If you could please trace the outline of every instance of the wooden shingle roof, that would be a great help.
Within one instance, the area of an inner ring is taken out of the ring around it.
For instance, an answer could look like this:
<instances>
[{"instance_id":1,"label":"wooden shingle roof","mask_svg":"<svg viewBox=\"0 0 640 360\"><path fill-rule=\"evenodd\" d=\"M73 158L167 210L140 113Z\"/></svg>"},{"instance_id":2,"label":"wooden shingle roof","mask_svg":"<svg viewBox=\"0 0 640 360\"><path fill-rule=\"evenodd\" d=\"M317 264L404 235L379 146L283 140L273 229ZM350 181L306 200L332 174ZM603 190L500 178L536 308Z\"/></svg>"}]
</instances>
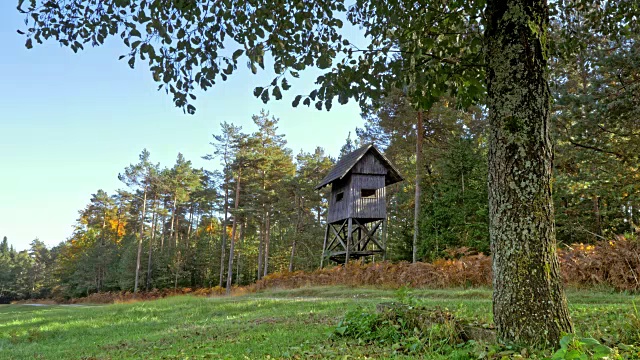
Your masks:
<instances>
[{"instance_id":1,"label":"wooden shingle roof","mask_svg":"<svg viewBox=\"0 0 640 360\"><path fill-rule=\"evenodd\" d=\"M344 178L351 170L367 153L372 152L388 170L385 179L385 186L387 186L404 180L403 179L399 172L391 162L372 144L367 144L354 151L343 156L315 188L317 190L337 180Z\"/></svg>"}]
</instances>

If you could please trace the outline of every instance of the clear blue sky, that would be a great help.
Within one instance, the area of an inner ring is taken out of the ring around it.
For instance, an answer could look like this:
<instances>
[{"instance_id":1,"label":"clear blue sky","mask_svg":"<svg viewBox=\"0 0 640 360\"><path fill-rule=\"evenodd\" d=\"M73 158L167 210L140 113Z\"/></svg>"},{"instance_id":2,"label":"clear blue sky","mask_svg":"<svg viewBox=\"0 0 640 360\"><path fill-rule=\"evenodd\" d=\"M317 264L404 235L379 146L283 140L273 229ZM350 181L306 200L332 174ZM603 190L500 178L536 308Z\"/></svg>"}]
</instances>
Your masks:
<instances>
[{"instance_id":1,"label":"clear blue sky","mask_svg":"<svg viewBox=\"0 0 640 360\"><path fill-rule=\"evenodd\" d=\"M187 115L173 106L170 95L156 91L157 86L144 68L131 69L117 57L126 51L117 38L98 48L89 48L77 54L54 43L46 43L28 51L24 46L24 39L15 31L23 25L23 18L15 8L17 1L3 0L0 4L0 189L0 237L7 236L10 242L19 249L25 249L36 236L50 246L58 244L70 235L79 210L87 204L92 194L101 188L110 193L123 186L116 177L128 164L135 162L143 147L149 149L153 161L168 166L172 165L179 151L197 167L211 168L215 165L200 158L210 152L210 134L219 132L219 122L226 121L241 125L247 131L254 131L250 117L264 108L280 119L280 129L294 153L313 150L317 146L323 146L334 157L350 131L362 123L357 105L352 102L342 106L336 103L330 112L301 107L296 109L291 107L292 95L310 90L316 73L306 72L285 95L283 100L265 105L252 95L253 86L270 83L270 74L254 76L244 68L227 81L198 96L196 116Z\"/></svg>"}]
</instances>

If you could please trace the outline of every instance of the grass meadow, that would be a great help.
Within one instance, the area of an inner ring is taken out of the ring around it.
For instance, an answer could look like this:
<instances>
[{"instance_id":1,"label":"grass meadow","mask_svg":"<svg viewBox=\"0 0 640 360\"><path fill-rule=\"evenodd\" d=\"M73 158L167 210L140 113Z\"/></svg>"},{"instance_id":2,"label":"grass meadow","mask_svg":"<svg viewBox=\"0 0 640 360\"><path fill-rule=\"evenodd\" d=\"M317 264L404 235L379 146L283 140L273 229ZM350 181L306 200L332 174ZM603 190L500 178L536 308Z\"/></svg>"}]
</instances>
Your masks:
<instances>
[{"instance_id":1,"label":"grass meadow","mask_svg":"<svg viewBox=\"0 0 640 360\"><path fill-rule=\"evenodd\" d=\"M292 358L296 359L323 358L416 358L443 359L536 357L522 349L501 348L488 344L447 344L435 341L431 334L422 339L420 352L411 352L396 343L379 340L366 341L353 337L335 336L335 329L347 313L374 311L376 304L394 300L406 295L393 290L341 287L309 287L292 290L268 290L260 293L231 297L211 297L177 296L153 301L94 306L44 306L8 305L0 306L0 359L245 359ZM602 291L569 290L568 297L578 336L591 337L616 349L623 358L640 358L636 345L640 345L640 333L637 310L634 306L638 296ZM422 305L447 309L458 318L469 319L480 324L491 324L491 293L489 289L412 290L410 296Z\"/></svg>"}]
</instances>

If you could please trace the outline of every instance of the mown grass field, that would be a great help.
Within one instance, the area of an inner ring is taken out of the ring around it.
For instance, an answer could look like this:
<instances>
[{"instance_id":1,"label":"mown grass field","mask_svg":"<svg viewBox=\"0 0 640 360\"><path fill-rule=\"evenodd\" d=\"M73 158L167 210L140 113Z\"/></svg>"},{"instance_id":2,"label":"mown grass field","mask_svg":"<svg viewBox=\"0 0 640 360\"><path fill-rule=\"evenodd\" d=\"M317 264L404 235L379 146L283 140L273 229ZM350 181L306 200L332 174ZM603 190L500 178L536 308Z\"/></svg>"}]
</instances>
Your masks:
<instances>
[{"instance_id":1,"label":"mown grass field","mask_svg":"<svg viewBox=\"0 0 640 360\"><path fill-rule=\"evenodd\" d=\"M357 339L332 337L331 333L347 311L360 309L372 311L377 303L397 299L397 292L392 290L337 287L315 287L292 290L272 290L261 293L228 298L208 298L188 296L178 296L155 301L85 307L5 305L0 307L0 359L254 359L277 358L350 358L414 358L414 355L404 353L390 344L364 342ZM624 343L640 340L640 329L634 329L631 317L635 314L633 303L639 297L623 294L587 291L569 291L570 306L578 334L592 337L611 344ZM424 305L447 308L459 317L473 319L481 323L491 323L491 291L484 289L467 290L416 290L410 293ZM488 347L476 343L474 351L422 351L420 357L439 359L458 358L477 358ZM635 350L631 350L624 356L634 358Z\"/></svg>"}]
</instances>

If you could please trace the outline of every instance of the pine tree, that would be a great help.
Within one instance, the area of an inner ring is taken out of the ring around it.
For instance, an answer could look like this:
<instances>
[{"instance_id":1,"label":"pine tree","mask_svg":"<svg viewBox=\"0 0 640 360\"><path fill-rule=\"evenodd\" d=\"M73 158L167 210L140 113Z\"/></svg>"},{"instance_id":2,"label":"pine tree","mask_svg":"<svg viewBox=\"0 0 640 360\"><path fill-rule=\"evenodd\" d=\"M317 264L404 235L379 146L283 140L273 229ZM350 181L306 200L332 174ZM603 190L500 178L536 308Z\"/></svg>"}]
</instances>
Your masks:
<instances>
[{"instance_id":1,"label":"pine tree","mask_svg":"<svg viewBox=\"0 0 640 360\"><path fill-rule=\"evenodd\" d=\"M226 227L228 224L228 220L230 197L230 184L233 176L232 171L232 164L235 160L236 154L239 150L239 146L238 142L241 137L241 128L225 122L220 124L221 130L221 135L213 135L214 141L210 143L214 148L213 154L205 155L203 159L211 160L218 157L223 168L222 173L224 177L222 181L222 188L224 196L223 211L223 226L221 234L220 269L219 274L219 287L223 286L227 240L227 234Z\"/></svg>"},{"instance_id":2,"label":"pine tree","mask_svg":"<svg viewBox=\"0 0 640 360\"><path fill-rule=\"evenodd\" d=\"M150 154L145 148L139 156L140 163L126 167L124 174L118 174L120 180L129 186L134 188L138 192L142 202L142 208L139 223L139 228L137 238L137 251L135 273L134 292L138 291L141 266L142 248L143 239L145 235L145 229L147 202L152 180L158 172L157 165L154 166L150 161Z\"/></svg>"},{"instance_id":3,"label":"pine tree","mask_svg":"<svg viewBox=\"0 0 640 360\"><path fill-rule=\"evenodd\" d=\"M2 241L0 244L0 254L4 255L8 254L9 250L8 240L6 236L4 236Z\"/></svg>"}]
</instances>

